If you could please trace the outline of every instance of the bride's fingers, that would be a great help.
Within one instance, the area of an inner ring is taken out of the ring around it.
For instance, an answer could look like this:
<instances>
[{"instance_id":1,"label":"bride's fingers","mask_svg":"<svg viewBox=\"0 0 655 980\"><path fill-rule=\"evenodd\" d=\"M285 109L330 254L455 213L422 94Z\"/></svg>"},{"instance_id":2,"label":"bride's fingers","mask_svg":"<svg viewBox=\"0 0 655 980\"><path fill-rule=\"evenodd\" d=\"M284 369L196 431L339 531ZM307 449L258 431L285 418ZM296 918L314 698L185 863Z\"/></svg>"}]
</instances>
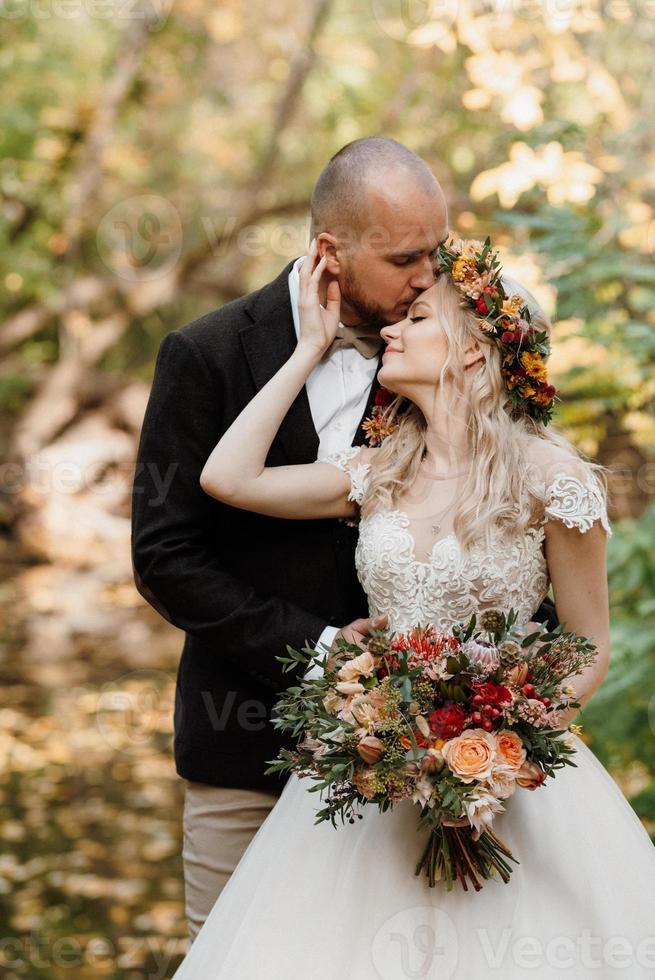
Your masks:
<instances>
[{"instance_id":1,"label":"bride's fingers","mask_svg":"<svg viewBox=\"0 0 655 980\"><path fill-rule=\"evenodd\" d=\"M316 240L314 238L311 243L306 256L300 266L299 271L299 276L301 283L308 281L314 266L317 250Z\"/></svg>"},{"instance_id":2,"label":"bride's fingers","mask_svg":"<svg viewBox=\"0 0 655 980\"><path fill-rule=\"evenodd\" d=\"M311 275L310 282L317 286L319 282L327 261L327 257L325 254L319 261L313 271Z\"/></svg>"},{"instance_id":3,"label":"bride's fingers","mask_svg":"<svg viewBox=\"0 0 655 980\"><path fill-rule=\"evenodd\" d=\"M338 281L334 279L329 282L327 287L326 300L326 308L328 312L338 317L340 310L340 289Z\"/></svg>"},{"instance_id":4,"label":"bride's fingers","mask_svg":"<svg viewBox=\"0 0 655 980\"><path fill-rule=\"evenodd\" d=\"M324 255L319 261L315 268L308 277L303 281L302 286L303 296L307 299L313 300L318 297L318 286L328 258Z\"/></svg>"}]
</instances>

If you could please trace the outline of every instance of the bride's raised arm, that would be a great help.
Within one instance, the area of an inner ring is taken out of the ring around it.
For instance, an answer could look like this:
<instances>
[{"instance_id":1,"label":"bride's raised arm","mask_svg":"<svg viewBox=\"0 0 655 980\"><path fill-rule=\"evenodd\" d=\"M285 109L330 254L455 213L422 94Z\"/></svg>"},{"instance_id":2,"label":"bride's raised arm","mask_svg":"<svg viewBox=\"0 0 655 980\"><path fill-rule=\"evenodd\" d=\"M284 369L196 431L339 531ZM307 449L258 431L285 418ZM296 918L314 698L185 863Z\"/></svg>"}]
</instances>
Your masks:
<instances>
[{"instance_id":1,"label":"bride's raised arm","mask_svg":"<svg viewBox=\"0 0 655 980\"><path fill-rule=\"evenodd\" d=\"M326 462L298 465L266 467L265 462L271 445L281 423L312 370L319 362L335 336L339 324L340 298L338 282L332 280L327 288L326 310L320 306L318 290L326 259L318 259L315 239L300 270L300 337L292 356L249 403L223 435L207 460L200 476L200 485L206 493L232 506L278 518L307 519L354 516L358 506L349 498L351 487L350 477L344 469ZM376 450L366 449L361 450L361 461Z\"/></svg>"}]
</instances>

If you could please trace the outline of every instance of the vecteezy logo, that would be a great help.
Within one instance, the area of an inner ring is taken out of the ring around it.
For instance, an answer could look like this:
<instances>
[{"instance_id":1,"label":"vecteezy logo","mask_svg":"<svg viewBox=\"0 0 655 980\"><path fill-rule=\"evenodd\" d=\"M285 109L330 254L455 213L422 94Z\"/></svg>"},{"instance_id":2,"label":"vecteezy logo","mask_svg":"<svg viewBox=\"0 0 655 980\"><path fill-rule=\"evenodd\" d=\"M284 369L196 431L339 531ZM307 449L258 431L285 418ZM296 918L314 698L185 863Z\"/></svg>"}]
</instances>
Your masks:
<instances>
[{"instance_id":1,"label":"vecteezy logo","mask_svg":"<svg viewBox=\"0 0 655 980\"><path fill-rule=\"evenodd\" d=\"M143 194L130 197L118 203L103 217L98 226L96 238L99 255L106 266L119 277L134 282L144 282L162 277L176 264L182 249L183 230L179 212L173 204L161 195Z\"/></svg>"},{"instance_id":2,"label":"vecteezy logo","mask_svg":"<svg viewBox=\"0 0 655 980\"><path fill-rule=\"evenodd\" d=\"M450 980L458 961L458 937L453 919L435 905L406 908L384 921L375 934L371 949L371 958L380 980Z\"/></svg>"},{"instance_id":3,"label":"vecteezy logo","mask_svg":"<svg viewBox=\"0 0 655 980\"><path fill-rule=\"evenodd\" d=\"M396 40L407 41L412 35L416 43L434 41L443 36L456 21L459 9L459 0L371 0L373 16L381 30L386 34Z\"/></svg>"},{"instance_id":4,"label":"vecteezy logo","mask_svg":"<svg viewBox=\"0 0 655 980\"><path fill-rule=\"evenodd\" d=\"M155 670L142 670L131 672L103 685L99 693L96 709L96 716L98 728L104 739L116 750L127 750L149 744L161 733L168 737L174 702L174 678L166 672Z\"/></svg>"}]
</instances>

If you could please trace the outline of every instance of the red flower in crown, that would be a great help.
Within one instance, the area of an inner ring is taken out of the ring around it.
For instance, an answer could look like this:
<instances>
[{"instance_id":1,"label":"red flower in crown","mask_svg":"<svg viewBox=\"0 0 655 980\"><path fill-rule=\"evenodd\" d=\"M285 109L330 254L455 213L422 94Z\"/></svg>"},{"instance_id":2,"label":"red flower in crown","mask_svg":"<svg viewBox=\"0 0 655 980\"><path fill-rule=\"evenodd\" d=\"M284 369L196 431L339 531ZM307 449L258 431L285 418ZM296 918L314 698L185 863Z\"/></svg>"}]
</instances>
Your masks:
<instances>
[{"instance_id":1,"label":"red flower in crown","mask_svg":"<svg viewBox=\"0 0 655 980\"><path fill-rule=\"evenodd\" d=\"M497 300L498 295L496 289L489 286L485 286L482 291L476 302L476 311L483 316L487 314L488 310L487 304L485 297L489 296L490 306L491 309Z\"/></svg>"}]
</instances>

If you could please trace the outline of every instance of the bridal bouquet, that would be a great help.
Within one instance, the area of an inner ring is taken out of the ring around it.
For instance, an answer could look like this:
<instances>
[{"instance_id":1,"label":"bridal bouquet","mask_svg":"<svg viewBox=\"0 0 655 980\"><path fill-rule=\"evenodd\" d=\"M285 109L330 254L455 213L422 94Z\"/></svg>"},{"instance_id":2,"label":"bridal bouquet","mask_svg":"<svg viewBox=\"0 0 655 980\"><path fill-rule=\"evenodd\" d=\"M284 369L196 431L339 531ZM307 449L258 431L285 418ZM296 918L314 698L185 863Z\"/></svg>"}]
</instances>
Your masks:
<instances>
[{"instance_id":1,"label":"bridal bouquet","mask_svg":"<svg viewBox=\"0 0 655 980\"><path fill-rule=\"evenodd\" d=\"M519 863L492 829L494 817L517 789L535 790L564 765L576 766L570 757L576 752L564 736L568 729L557 727L560 711L581 707L566 679L593 663L597 650L590 640L558 627L550 633L544 624L518 625L515 611L506 614L490 610L444 633L420 624L405 634L372 633L363 648L340 640L331 660L308 647L279 658L287 671L300 664L322 663L325 676L305 679L282 694L274 709L273 724L298 739L295 750L283 749L265 772L290 771L317 781L310 791L329 791L315 822L362 819L356 807L373 802L383 813L399 800L410 799L420 806L419 827L429 831L427 844L415 868L416 876L424 872L431 888L441 879L449 891L457 879L467 891L467 878L480 891L481 881L498 873L506 884L511 874L510 862Z\"/></svg>"}]
</instances>

